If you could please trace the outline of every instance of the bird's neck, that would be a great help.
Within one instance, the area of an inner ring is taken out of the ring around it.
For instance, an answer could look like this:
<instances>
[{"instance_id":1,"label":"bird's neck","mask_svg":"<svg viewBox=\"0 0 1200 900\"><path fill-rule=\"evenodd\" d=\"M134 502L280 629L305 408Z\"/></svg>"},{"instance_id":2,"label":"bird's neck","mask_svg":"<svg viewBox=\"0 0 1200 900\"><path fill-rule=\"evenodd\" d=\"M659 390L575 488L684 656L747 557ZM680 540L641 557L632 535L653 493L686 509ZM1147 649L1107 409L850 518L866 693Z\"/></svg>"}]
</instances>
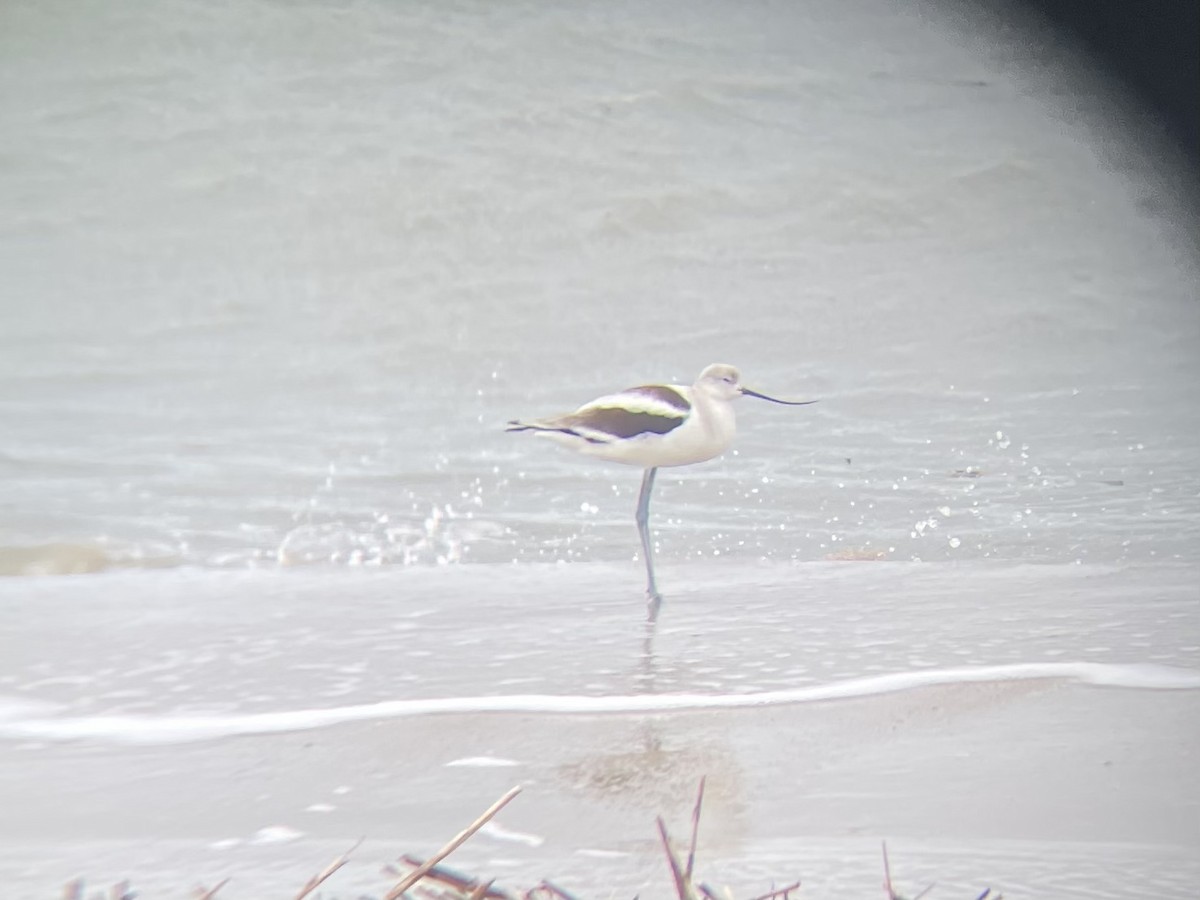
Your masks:
<instances>
[{"instance_id":1,"label":"bird's neck","mask_svg":"<svg viewBox=\"0 0 1200 900\"><path fill-rule=\"evenodd\" d=\"M708 396L703 391L695 391L693 395L693 403L696 407L706 432L725 448L732 442L736 427L735 411L732 403Z\"/></svg>"}]
</instances>

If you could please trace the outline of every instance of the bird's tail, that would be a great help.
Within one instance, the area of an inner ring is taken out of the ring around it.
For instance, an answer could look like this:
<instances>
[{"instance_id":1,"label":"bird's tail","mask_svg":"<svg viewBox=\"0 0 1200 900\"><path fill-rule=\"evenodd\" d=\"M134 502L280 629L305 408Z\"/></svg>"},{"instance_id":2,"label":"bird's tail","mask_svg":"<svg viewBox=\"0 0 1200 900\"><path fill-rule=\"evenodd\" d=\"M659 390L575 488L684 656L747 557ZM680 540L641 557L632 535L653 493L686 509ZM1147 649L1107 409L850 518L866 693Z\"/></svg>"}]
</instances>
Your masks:
<instances>
[{"instance_id":1,"label":"bird's tail","mask_svg":"<svg viewBox=\"0 0 1200 900\"><path fill-rule=\"evenodd\" d=\"M526 422L518 420L510 420L506 425L505 430L509 432L531 431L538 432L561 431L561 427L555 427L539 422Z\"/></svg>"},{"instance_id":2,"label":"bird's tail","mask_svg":"<svg viewBox=\"0 0 1200 900\"><path fill-rule=\"evenodd\" d=\"M526 422L518 420L510 420L505 427L505 432L514 432L531 431L535 433L563 433L578 437L580 436L577 432L563 425L544 422Z\"/></svg>"}]
</instances>

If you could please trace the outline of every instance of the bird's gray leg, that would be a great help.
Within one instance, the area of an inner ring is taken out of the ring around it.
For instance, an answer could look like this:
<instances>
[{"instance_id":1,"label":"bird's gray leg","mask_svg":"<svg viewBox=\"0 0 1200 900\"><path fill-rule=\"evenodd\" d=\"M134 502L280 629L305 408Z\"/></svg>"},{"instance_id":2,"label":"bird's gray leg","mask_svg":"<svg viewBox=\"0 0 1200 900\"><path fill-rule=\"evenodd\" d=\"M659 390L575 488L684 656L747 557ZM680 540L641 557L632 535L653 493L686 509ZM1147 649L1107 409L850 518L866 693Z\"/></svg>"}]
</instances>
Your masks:
<instances>
[{"instance_id":1,"label":"bird's gray leg","mask_svg":"<svg viewBox=\"0 0 1200 900\"><path fill-rule=\"evenodd\" d=\"M655 619L662 599L656 587L653 563L652 544L648 526L649 516L649 503L657 468L649 468L645 470L640 492L636 514L636 520L640 535L647 572L647 601L650 607L650 619Z\"/></svg>"}]
</instances>

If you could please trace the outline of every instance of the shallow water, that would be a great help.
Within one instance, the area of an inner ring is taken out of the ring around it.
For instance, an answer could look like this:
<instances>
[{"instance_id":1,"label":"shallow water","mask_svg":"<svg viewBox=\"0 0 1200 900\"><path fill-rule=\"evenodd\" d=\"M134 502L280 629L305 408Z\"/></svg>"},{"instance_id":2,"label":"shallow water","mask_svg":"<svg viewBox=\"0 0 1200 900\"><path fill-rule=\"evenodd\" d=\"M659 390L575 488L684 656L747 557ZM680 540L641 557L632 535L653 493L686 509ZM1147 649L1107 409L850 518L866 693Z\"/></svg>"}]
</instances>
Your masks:
<instances>
[{"instance_id":1,"label":"shallow water","mask_svg":"<svg viewBox=\"0 0 1200 900\"><path fill-rule=\"evenodd\" d=\"M711 360L733 361L760 390L823 400L801 411L744 403L737 455L661 479L657 513L663 562L702 556L811 560L851 547L902 559L1195 560L1200 485L1191 462L1200 426L1198 271L1187 188L1146 121L1128 135L1106 123L1135 115L1047 47L931 5L917 18L886 7L707 10L701 15L612 7L588 14L530 6L504 14L469 4L452 13L370 4L215 10L173 1L149 13L118 5L9 4L4 51L10 140L0 180L2 278L0 564L6 572L156 565L218 566L628 559L636 472L588 463L499 431L509 417L555 411L633 382L690 379Z\"/></svg>"},{"instance_id":2,"label":"shallow water","mask_svg":"<svg viewBox=\"0 0 1200 900\"><path fill-rule=\"evenodd\" d=\"M654 843L620 844L709 770L771 773L727 778L715 817L738 835L717 856L741 880L778 863L780 831L836 843L834 864L876 852L843 840L881 833L912 842L911 866L971 876L982 860L1012 879L1005 896L1143 896L1110 878L1114 860L1147 883L1167 868L1194 884L1200 803L1190 779L1200 653L1200 475L1200 315L1194 181L1149 121L1042 32L951 5L550 5L206 4L172 0L155 5L8 2L0 16L0 115L6 124L0 179L0 575L0 671L0 751L7 755L0 834L40 843L0 861L5 883L41 896L96 852L116 875L167 835L185 849L156 876L189 882L212 842L286 822L321 849L411 816L398 840L453 833L497 792L492 781L445 783L448 762L489 755L466 722L496 721L504 745L536 719L549 757L530 770L528 831L553 831L572 845L514 858L523 874L594 873L638 891L661 866ZM646 630L632 509L640 477L501 430L510 417L550 413L642 380L688 381L711 361L734 362L760 391L822 402L798 411L742 401L736 449L721 460L661 475L653 504L664 618ZM286 803L267 816L247 796L299 797L315 777L299 742L395 741L413 728L424 740L411 759L346 762L360 786L400 765L414 796L385 796L315 830ZM650 722L678 750L667 790L584 801L580 784L644 784L622 742ZM1018 743L1029 776L1077 762L1031 787L985 765L944 783L922 763L942 740L947 767ZM952 822L942 802L953 793L1002 806L1011 793L1046 799L1047 809ZM127 795L162 812L102 849ZM866 708L895 723L890 761L849 752L880 735ZM782 757L794 733L827 727L804 763ZM271 757L290 788L234 774ZM572 855L586 843L630 856L611 868ZM1142 733L1128 739L1106 722L1145 713ZM152 789L136 773L144 751L165 781ZM200 772L193 795L167 790L185 768ZM249 852L234 868L246 879L267 859ZM817 823L784 812L791 800L821 813ZM890 794L905 765L926 774ZM1117 791L1102 766L1125 761ZM911 819L874 812L902 800ZM205 801L233 783L228 808Z\"/></svg>"},{"instance_id":3,"label":"shallow water","mask_svg":"<svg viewBox=\"0 0 1200 900\"><path fill-rule=\"evenodd\" d=\"M1200 650L1194 566L1131 567L962 565L837 563L760 566L748 582L731 580L725 567L704 561L677 574L686 581L653 627L637 619L636 578L616 566L506 567L502 575L468 566L394 573L218 573L117 573L82 579L8 582L5 622L20 626L21 641L9 644L0 693L14 701L11 717L0 704L0 734L39 736L28 701L44 702L46 736L165 740L309 728L359 719L474 711L576 712L651 711L806 702L886 693L930 684L1053 678L1137 688L1200 688L1193 668Z\"/></svg>"}]
</instances>

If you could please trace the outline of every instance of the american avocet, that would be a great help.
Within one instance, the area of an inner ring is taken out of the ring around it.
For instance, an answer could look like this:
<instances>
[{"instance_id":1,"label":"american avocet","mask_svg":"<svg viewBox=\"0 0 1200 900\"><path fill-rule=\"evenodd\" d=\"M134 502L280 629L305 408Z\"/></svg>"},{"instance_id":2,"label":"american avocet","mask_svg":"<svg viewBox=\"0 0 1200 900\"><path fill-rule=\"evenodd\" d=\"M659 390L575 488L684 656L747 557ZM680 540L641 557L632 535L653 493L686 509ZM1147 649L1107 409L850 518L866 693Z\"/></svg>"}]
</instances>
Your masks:
<instances>
[{"instance_id":1,"label":"american avocet","mask_svg":"<svg viewBox=\"0 0 1200 900\"><path fill-rule=\"evenodd\" d=\"M807 405L817 401L789 401L776 399L742 386L738 370L731 365L715 364L703 369L693 386L650 384L600 397L567 414L529 421L515 420L508 423L507 431L529 431L550 438L582 454L645 468L636 513L647 573L647 599L655 613L661 598L656 586L648 522L650 497L657 468L701 463L722 454L731 444L737 430L732 402L743 394L783 405Z\"/></svg>"}]
</instances>

